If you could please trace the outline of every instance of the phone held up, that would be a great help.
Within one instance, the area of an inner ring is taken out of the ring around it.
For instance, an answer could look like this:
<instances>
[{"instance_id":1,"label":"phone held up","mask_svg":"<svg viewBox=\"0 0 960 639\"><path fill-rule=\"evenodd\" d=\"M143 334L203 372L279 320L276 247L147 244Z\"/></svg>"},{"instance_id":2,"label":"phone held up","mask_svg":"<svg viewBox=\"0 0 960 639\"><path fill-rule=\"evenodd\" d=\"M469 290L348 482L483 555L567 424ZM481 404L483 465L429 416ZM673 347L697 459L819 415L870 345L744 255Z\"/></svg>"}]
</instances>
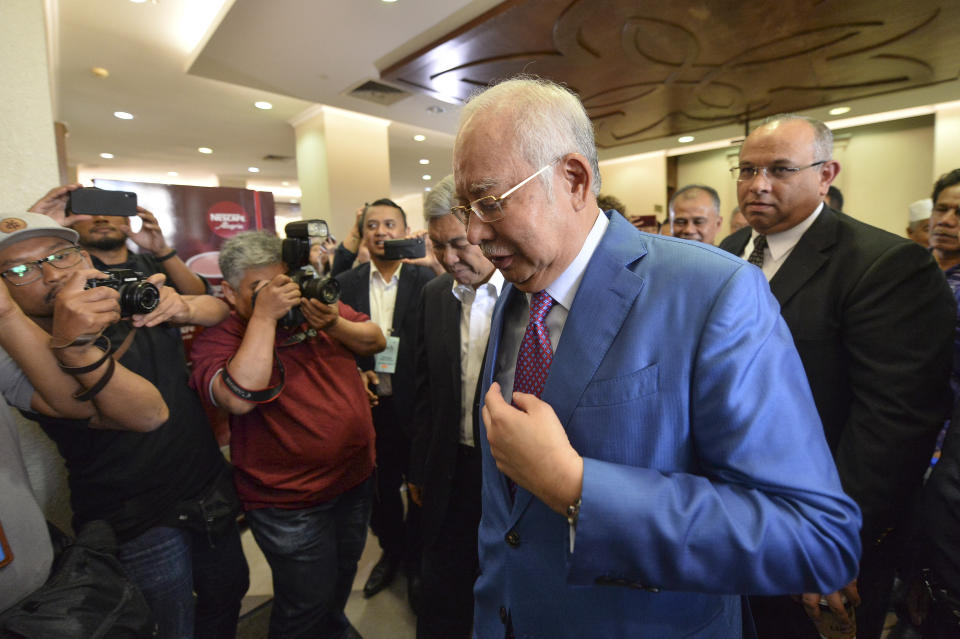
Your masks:
<instances>
[{"instance_id":1,"label":"phone held up","mask_svg":"<svg viewBox=\"0 0 960 639\"><path fill-rule=\"evenodd\" d=\"M426 256L426 248L423 236L418 237L384 241L384 256L385 260L414 259L422 258Z\"/></svg>"},{"instance_id":2,"label":"phone held up","mask_svg":"<svg viewBox=\"0 0 960 639\"><path fill-rule=\"evenodd\" d=\"M69 192L66 210L67 215L96 215L132 217L137 215L137 194L132 192L106 190L95 187L86 187Z\"/></svg>"}]
</instances>

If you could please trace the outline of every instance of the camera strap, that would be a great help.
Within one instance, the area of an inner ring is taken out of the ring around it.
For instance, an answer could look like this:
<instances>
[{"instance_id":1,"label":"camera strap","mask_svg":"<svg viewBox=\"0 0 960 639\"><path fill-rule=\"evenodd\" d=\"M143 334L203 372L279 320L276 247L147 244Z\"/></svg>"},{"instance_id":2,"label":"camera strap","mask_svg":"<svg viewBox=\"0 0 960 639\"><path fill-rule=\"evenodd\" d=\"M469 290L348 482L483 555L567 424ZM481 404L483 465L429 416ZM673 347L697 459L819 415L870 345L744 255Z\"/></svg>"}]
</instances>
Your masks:
<instances>
[{"instance_id":1,"label":"camera strap","mask_svg":"<svg viewBox=\"0 0 960 639\"><path fill-rule=\"evenodd\" d=\"M285 381L285 370L275 351L274 354L274 360L276 364L279 376L279 380L277 384L260 390L248 390L239 385L230 375L228 371L228 367L233 358L232 357L220 371L223 382L230 391L239 398L252 403L267 403L272 401L277 398L284 387Z\"/></svg>"}]
</instances>

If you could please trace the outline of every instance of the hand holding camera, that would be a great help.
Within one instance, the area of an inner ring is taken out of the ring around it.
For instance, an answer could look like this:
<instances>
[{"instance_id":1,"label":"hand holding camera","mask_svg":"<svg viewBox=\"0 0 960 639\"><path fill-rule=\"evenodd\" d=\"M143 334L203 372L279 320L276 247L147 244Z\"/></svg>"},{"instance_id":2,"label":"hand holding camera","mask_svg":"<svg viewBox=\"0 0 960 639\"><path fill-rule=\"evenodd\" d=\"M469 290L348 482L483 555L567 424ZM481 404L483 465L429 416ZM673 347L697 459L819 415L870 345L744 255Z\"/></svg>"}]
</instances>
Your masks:
<instances>
[{"instance_id":1,"label":"hand holding camera","mask_svg":"<svg viewBox=\"0 0 960 639\"><path fill-rule=\"evenodd\" d=\"M335 301L330 304L323 303L321 300L303 297L300 304L300 309L309 325L313 328L319 331L330 329L336 324L340 317L339 312L339 304Z\"/></svg>"},{"instance_id":2,"label":"hand holding camera","mask_svg":"<svg viewBox=\"0 0 960 639\"><path fill-rule=\"evenodd\" d=\"M56 293L51 334L54 344L64 346L70 344L84 344L89 342L121 318L120 292L117 288L107 285L90 287L88 283L93 280L104 281L110 279L107 274L91 268L78 270L70 274Z\"/></svg>"},{"instance_id":3,"label":"hand holding camera","mask_svg":"<svg viewBox=\"0 0 960 639\"><path fill-rule=\"evenodd\" d=\"M190 324L192 317L192 309L175 289L165 286L166 276L162 273L158 273L146 278L145 282L154 286L158 291L158 298L156 306L151 311L144 313L135 313L130 316L134 327L153 327L165 322L171 322L177 324Z\"/></svg>"},{"instance_id":4,"label":"hand holding camera","mask_svg":"<svg viewBox=\"0 0 960 639\"><path fill-rule=\"evenodd\" d=\"M299 304L301 300L300 286L287 275L280 274L259 286L256 290L253 304L252 317L266 318L275 321L285 317L291 309Z\"/></svg>"}]
</instances>

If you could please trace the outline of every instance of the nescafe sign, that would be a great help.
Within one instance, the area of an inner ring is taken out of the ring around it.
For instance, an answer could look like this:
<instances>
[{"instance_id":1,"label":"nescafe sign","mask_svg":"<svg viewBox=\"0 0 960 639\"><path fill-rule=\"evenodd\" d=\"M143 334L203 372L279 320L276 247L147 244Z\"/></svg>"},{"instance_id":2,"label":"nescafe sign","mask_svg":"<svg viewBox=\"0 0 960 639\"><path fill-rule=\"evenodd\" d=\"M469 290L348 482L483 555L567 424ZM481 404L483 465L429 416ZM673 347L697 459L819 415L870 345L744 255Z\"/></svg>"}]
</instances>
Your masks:
<instances>
[{"instance_id":1,"label":"nescafe sign","mask_svg":"<svg viewBox=\"0 0 960 639\"><path fill-rule=\"evenodd\" d=\"M223 201L213 204L208 210L208 225L212 232L221 238L229 238L250 228L249 217L247 213L241 205L235 202L227 201Z\"/></svg>"}]
</instances>

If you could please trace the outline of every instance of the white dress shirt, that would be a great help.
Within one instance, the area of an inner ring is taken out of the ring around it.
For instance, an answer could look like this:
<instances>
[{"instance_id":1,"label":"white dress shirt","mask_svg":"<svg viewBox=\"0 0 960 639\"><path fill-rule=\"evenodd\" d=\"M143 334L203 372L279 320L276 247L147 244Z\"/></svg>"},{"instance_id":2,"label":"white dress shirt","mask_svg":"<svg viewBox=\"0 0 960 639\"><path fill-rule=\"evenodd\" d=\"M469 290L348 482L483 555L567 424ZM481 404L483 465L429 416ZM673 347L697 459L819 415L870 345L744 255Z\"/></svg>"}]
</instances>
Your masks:
<instances>
[{"instance_id":1,"label":"white dress shirt","mask_svg":"<svg viewBox=\"0 0 960 639\"><path fill-rule=\"evenodd\" d=\"M767 245L764 251L764 256L762 269L768 283L773 277L792 252L793 249L802 236L818 217L824 206L822 201L814 212L799 224L782 232L766 235ZM755 238L760 234L754 229L741 257L746 260L753 251Z\"/></svg>"},{"instance_id":2,"label":"white dress shirt","mask_svg":"<svg viewBox=\"0 0 960 639\"><path fill-rule=\"evenodd\" d=\"M452 293L461 303L460 318L461 405L460 430L460 443L474 447L474 420L473 409L478 379L482 369L484 356L488 339L492 314L505 279L497 269L486 282L481 284L476 288L454 282Z\"/></svg>"},{"instance_id":3,"label":"white dress shirt","mask_svg":"<svg viewBox=\"0 0 960 639\"><path fill-rule=\"evenodd\" d=\"M381 329L385 336L389 336L392 330L394 310L395 309L399 278L403 264L401 263L393 274L389 282L384 280L383 276L371 260L371 265L369 281L369 296L371 320Z\"/></svg>"}]
</instances>

